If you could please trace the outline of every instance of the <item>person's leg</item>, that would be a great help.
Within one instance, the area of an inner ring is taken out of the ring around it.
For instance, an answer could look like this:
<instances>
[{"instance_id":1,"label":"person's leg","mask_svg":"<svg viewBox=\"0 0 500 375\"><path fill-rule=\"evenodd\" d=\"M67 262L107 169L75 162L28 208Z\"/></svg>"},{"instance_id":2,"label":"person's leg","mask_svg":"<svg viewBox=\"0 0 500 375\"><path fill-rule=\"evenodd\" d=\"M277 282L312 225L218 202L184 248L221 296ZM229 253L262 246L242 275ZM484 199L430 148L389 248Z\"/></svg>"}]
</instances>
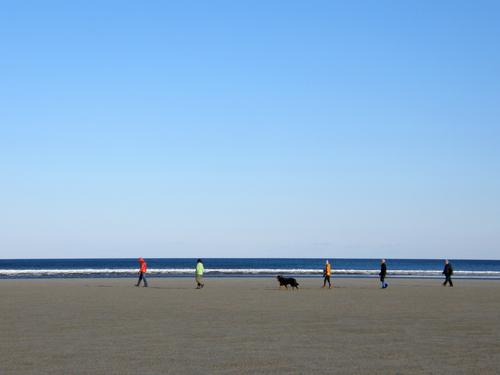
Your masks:
<instances>
[{"instance_id":1,"label":"person's leg","mask_svg":"<svg viewBox=\"0 0 500 375\"><path fill-rule=\"evenodd\" d=\"M148 287L148 285L145 273L144 272L143 277L144 287Z\"/></svg>"},{"instance_id":2,"label":"person's leg","mask_svg":"<svg viewBox=\"0 0 500 375\"><path fill-rule=\"evenodd\" d=\"M139 276L136 286L139 287L140 285L140 283L143 277L143 275L140 271Z\"/></svg>"},{"instance_id":3,"label":"person's leg","mask_svg":"<svg viewBox=\"0 0 500 375\"><path fill-rule=\"evenodd\" d=\"M446 286L450 281L450 280L449 276L446 276L445 279L445 281L443 285Z\"/></svg>"},{"instance_id":4,"label":"person's leg","mask_svg":"<svg viewBox=\"0 0 500 375\"><path fill-rule=\"evenodd\" d=\"M325 288L327 279L327 278L326 274L324 277L323 284L323 288Z\"/></svg>"},{"instance_id":5,"label":"person's leg","mask_svg":"<svg viewBox=\"0 0 500 375\"><path fill-rule=\"evenodd\" d=\"M330 289L332 287L331 283L330 276L327 276L327 279L329 286Z\"/></svg>"}]
</instances>

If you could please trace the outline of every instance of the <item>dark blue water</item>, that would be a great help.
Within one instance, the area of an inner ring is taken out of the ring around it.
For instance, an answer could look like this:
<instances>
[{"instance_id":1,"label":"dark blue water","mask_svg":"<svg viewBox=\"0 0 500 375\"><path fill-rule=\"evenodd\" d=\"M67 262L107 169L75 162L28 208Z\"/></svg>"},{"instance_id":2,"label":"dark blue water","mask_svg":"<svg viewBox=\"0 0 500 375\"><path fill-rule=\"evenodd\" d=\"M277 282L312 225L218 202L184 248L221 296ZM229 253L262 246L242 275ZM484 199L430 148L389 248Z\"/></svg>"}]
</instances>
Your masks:
<instances>
[{"instance_id":1,"label":"dark blue water","mask_svg":"<svg viewBox=\"0 0 500 375\"><path fill-rule=\"evenodd\" d=\"M24 259L22 260L0 260L0 278L83 278L116 277L136 277L138 266L137 259ZM261 258L253 259L231 258L210 258L204 260L206 275L222 277L226 276L251 277L271 276L279 274L309 277L321 275L325 259L277 259ZM387 259L388 275L394 277L440 277L444 265L443 260L415 259ZM152 258L146 260L148 264L148 276L153 277L189 277L193 276L196 259L186 258ZM332 273L334 277L376 277L379 271L380 259L329 259L332 263ZM451 260L455 273L455 277L462 278L477 278L500 279L500 260Z\"/></svg>"}]
</instances>

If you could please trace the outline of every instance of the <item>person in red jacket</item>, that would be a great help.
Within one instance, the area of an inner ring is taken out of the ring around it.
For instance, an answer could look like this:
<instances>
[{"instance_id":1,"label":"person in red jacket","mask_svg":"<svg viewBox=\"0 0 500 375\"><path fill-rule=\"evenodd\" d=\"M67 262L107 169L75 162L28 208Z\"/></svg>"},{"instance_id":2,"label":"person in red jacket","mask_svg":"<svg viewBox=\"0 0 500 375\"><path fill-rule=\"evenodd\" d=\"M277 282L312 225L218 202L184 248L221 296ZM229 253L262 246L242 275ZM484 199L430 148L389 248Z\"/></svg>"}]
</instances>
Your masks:
<instances>
[{"instance_id":1,"label":"person in red jacket","mask_svg":"<svg viewBox=\"0 0 500 375\"><path fill-rule=\"evenodd\" d=\"M141 280L143 280L144 284L144 287L148 287L148 286L146 278L147 265L144 259L142 258L140 258L138 259L140 267L139 272L139 277L136 287L139 287L140 285Z\"/></svg>"}]
</instances>

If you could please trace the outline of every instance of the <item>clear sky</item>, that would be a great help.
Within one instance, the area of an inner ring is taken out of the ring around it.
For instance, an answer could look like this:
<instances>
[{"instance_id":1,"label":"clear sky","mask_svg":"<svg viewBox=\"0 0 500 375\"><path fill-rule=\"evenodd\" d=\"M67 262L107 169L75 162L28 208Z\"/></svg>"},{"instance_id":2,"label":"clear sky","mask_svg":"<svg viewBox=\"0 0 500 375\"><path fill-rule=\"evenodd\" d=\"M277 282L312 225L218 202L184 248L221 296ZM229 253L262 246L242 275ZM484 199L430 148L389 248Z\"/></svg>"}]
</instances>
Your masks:
<instances>
[{"instance_id":1,"label":"clear sky","mask_svg":"<svg viewBox=\"0 0 500 375\"><path fill-rule=\"evenodd\" d=\"M95 257L334 257L475 258L500 259L500 3L496 1L165 1L1 1L0 17L0 258Z\"/></svg>"}]
</instances>

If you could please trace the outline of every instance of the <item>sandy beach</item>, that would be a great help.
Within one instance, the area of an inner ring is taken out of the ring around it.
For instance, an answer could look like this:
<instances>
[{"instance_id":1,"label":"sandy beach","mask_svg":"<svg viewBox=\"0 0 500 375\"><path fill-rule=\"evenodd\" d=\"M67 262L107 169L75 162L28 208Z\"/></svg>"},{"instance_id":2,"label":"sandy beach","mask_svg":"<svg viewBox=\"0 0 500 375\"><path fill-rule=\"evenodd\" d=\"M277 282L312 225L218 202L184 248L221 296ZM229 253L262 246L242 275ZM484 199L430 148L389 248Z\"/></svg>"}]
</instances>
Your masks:
<instances>
[{"instance_id":1,"label":"sandy beach","mask_svg":"<svg viewBox=\"0 0 500 375\"><path fill-rule=\"evenodd\" d=\"M276 281L271 278L208 278L204 290L196 290L192 279L149 278L150 288L135 288L133 279L0 280L0 354L0 374L328 374L372 373L381 374L492 374L500 372L500 281L457 280L454 288L443 288L438 280L399 279L390 281L388 290L380 290L376 279L337 279L333 290L319 288L320 279L300 279L301 291L278 290Z\"/></svg>"}]
</instances>

